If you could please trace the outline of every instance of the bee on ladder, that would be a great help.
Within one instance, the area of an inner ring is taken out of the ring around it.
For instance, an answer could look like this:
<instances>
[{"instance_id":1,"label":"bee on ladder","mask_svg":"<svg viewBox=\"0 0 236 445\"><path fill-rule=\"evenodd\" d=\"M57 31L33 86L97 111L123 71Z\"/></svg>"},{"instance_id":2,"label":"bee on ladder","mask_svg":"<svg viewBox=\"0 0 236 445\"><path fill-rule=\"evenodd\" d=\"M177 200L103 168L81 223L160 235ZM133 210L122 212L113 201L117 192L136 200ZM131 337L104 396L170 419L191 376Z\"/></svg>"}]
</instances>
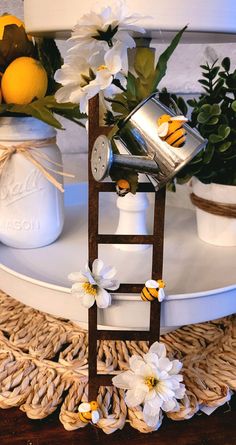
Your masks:
<instances>
[{"instance_id":1,"label":"bee on ladder","mask_svg":"<svg viewBox=\"0 0 236 445\"><path fill-rule=\"evenodd\" d=\"M150 280L146 281L145 285L142 290L141 293L141 299L144 301L152 301L156 299L160 302L164 301L165 295L164 289L165 285L165 282L161 279L157 280Z\"/></svg>"}]
</instances>

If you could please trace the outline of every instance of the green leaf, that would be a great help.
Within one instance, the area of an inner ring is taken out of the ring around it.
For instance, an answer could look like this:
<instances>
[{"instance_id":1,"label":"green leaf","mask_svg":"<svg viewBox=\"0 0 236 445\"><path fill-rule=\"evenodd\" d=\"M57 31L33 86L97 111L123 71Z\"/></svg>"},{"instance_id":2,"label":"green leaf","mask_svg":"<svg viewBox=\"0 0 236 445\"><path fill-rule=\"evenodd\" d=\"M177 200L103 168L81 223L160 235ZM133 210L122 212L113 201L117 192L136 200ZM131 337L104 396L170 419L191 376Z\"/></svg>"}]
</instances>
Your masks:
<instances>
[{"instance_id":1,"label":"green leaf","mask_svg":"<svg viewBox=\"0 0 236 445\"><path fill-rule=\"evenodd\" d=\"M213 104L211 107L211 114L215 116L217 116L221 114L221 109L219 105L217 104Z\"/></svg>"},{"instance_id":2,"label":"green leaf","mask_svg":"<svg viewBox=\"0 0 236 445\"><path fill-rule=\"evenodd\" d=\"M218 123L219 119L216 115L215 117L210 118L210 119L207 123L207 125L216 125Z\"/></svg>"},{"instance_id":3,"label":"green leaf","mask_svg":"<svg viewBox=\"0 0 236 445\"><path fill-rule=\"evenodd\" d=\"M213 134L215 133L211 134L210 133L209 140L210 142L214 144L215 143L221 142L223 139L223 137L217 134Z\"/></svg>"},{"instance_id":4,"label":"green leaf","mask_svg":"<svg viewBox=\"0 0 236 445\"><path fill-rule=\"evenodd\" d=\"M188 105L193 108L197 106L197 102L196 99L189 99L187 102Z\"/></svg>"},{"instance_id":5,"label":"green leaf","mask_svg":"<svg viewBox=\"0 0 236 445\"><path fill-rule=\"evenodd\" d=\"M230 59L229 57L225 57L222 62L221 64L222 66L225 70L226 71L228 72L230 69Z\"/></svg>"},{"instance_id":6,"label":"green leaf","mask_svg":"<svg viewBox=\"0 0 236 445\"><path fill-rule=\"evenodd\" d=\"M68 103L60 104L56 102L54 96L47 96L41 99L35 100L31 103L26 105L8 104L0 104L0 114L2 115L7 113L7 115L26 115L34 117L58 129L62 129L63 128L61 124L54 116L54 114L57 114L67 118L68 119L75 122L80 125L85 126L79 121L86 117L86 115L81 113L77 104Z\"/></svg>"},{"instance_id":7,"label":"green leaf","mask_svg":"<svg viewBox=\"0 0 236 445\"><path fill-rule=\"evenodd\" d=\"M36 118L58 129L62 129L63 128L61 124L53 115L43 104L36 100L30 104L26 105L19 105L9 104L9 111L16 113L25 114Z\"/></svg>"},{"instance_id":8,"label":"green leaf","mask_svg":"<svg viewBox=\"0 0 236 445\"><path fill-rule=\"evenodd\" d=\"M219 71L220 67L216 67L212 68L209 74L209 78L212 80L215 78Z\"/></svg>"},{"instance_id":9,"label":"green leaf","mask_svg":"<svg viewBox=\"0 0 236 445\"><path fill-rule=\"evenodd\" d=\"M211 111L212 108L210 104L205 104L201 106L200 110L206 113L209 113L210 115Z\"/></svg>"},{"instance_id":10,"label":"green leaf","mask_svg":"<svg viewBox=\"0 0 236 445\"><path fill-rule=\"evenodd\" d=\"M153 76L155 72L155 68L154 64L155 60L155 53L154 49L150 48L137 48L134 61L134 68L138 76L142 79L147 79L151 76Z\"/></svg>"},{"instance_id":11,"label":"green leaf","mask_svg":"<svg viewBox=\"0 0 236 445\"><path fill-rule=\"evenodd\" d=\"M198 123L203 124L207 123L209 120L210 119L210 115L208 113L204 112L200 112L197 117L197 119Z\"/></svg>"},{"instance_id":12,"label":"green leaf","mask_svg":"<svg viewBox=\"0 0 236 445\"><path fill-rule=\"evenodd\" d=\"M60 53L54 40L52 39L36 38L36 45L38 58L41 63L44 67L47 73L48 77L48 87L47 94L54 94L57 88L57 84L54 79L54 75L57 69L61 68L63 61L61 57Z\"/></svg>"},{"instance_id":13,"label":"green leaf","mask_svg":"<svg viewBox=\"0 0 236 445\"><path fill-rule=\"evenodd\" d=\"M236 100L234 100L231 105L232 108L235 113L236 111Z\"/></svg>"},{"instance_id":14,"label":"green leaf","mask_svg":"<svg viewBox=\"0 0 236 445\"><path fill-rule=\"evenodd\" d=\"M164 52L160 56L156 66L156 73L154 78L153 87L153 91L155 91L159 83L164 76L166 72L167 68L167 64L171 56L178 45L183 33L187 29L186 25L181 31L179 31L173 39L171 43Z\"/></svg>"},{"instance_id":15,"label":"green leaf","mask_svg":"<svg viewBox=\"0 0 236 445\"><path fill-rule=\"evenodd\" d=\"M29 40L27 35L23 26L19 27L15 24L5 26L2 40L0 40L0 71L4 71L9 64L17 58L22 56L33 57L35 56L35 49L33 43Z\"/></svg>"},{"instance_id":16,"label":"green leaf","mask_svg":"<svg viewBox=\"0 0 236 445\"><path fill-rule=\"evenodd\" d=\"M210 143L208 143L204 154L203 161L204 164L209 164L211 161L214 154L215 148L214 150L214 145L213 145Z\"/></svg>"},{"instance_id":17,"label":"green leaf","mask_svg":"<svg viewBox=\"0 0 236 445\"><path fill-rule=\"evenodd\" d=\"M218 150L219 152L224 153L226 151L231 147L232 143L229 141L227 142L226 142L222 144L219 146L218 145Z\"/></svg>"},{"instance_id":18,"label":"green leaf","mask_svg":"<svg viewBox=\"0 0 236 445\"><path fill-rule=\"evenodd\" d=\"M220 125L218 129L218 134L223 138L221 139L226 139L229 135L231 131L231 128L229 126L225 125Z\"/></svg>"},{"instance_id":19,"label":"green leaf","mask_svg":"<svg viewBox=\"0 0 236 445\"><path fill-rule=\"evenodd\" d=\"M209 81L202 79L201 79L197 81L199 82L199 83L205 86L209 87Z\"/></svg>"},{"instance_id":20,"label":"green leaf","mask_svg":"<svg viewBox=\"0 0 236 445\"><path fill-rule=\"evenodd\" d=\"M232 76L234 75L229 75L231 76L228 76L225 82L226 82L226 84L230 90L235 91L236 89L236 77Z\"/></svg>"}]
</instances>

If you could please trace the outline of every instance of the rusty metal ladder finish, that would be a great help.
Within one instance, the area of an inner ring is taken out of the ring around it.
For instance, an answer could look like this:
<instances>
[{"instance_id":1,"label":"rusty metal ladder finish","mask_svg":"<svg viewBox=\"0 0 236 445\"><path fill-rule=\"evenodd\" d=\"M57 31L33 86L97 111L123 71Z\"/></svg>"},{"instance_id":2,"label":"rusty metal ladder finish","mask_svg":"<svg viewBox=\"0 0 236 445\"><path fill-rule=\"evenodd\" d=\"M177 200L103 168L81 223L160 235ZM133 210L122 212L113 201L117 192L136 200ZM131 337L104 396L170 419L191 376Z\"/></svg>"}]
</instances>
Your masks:
<instances>
[{"instance_id":1,"label":"rusty metal ladder finish","mask_svg":"<svg viewBox=\"0 0 236 445\"><path fill-rule=\"evenodd\" d=\"M98 248L99 244L149 244L153 246L152 265L152 271L151 276L154 280L162 277L163 261L164 224L165 202L165 187L156 193L150 183L140 183L138 187L138 192L154 192L155 196L154 212L153 235L127 235L99 234L99 192L115 192L115 184L111 182L97 183L92 176L90 165L90 160L92 148L97 137L101 134L108 134L111 128L99 126L99 103L98 96L89 101L89 163L88 167L89 173L89 195L88 236L88 246L89 266L91 269L93 261L99 256ZM151 302L150 315L150 323L149 330L141 331L125 330L97 330L97 307L95 303L90 309L88 317L89 325L88 331L89 335L88 345L89 349L88 359L89 379L89 400L96 400L99 386L111 386L111 380L114 375L102 374L97 374L97 342L100 340L147 340L151 344L159 339L160 333L160 303L156 300ZM130 284L121 283L119 289L119 293L140 293L144 285L134 283Z\"/></svg>"}]
</instances>

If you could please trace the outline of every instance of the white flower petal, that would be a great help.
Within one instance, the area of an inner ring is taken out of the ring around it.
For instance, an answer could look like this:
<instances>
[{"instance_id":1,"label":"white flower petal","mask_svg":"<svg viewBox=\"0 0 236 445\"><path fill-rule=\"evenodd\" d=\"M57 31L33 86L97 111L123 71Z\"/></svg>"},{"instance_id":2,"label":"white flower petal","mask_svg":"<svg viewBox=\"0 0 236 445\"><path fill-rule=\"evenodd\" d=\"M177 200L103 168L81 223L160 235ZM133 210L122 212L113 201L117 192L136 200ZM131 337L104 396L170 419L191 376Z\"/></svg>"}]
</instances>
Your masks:
<instances>
[{"instance_id":1,"label":"white flower petal","mask_svg":"<svg viewBox=\"0 0 236 445\"><path fill-rule=\"evenodd\" d=\"M96 302L98 307L101 308L107 308L111 303L111 296L106 290L99 287L97 291L96 298Z\"/></svg>"},{"instance_id":2,"label":"white flower petal","mask_svg":"<svg viewBox=\"0 0 236 445\"><path fill-rule=\"evenodd\" d=\"M173 374L178 374L182 368L183 364L178 360L174 360L170 363L172 363L172 367L170 371L168 372L172 375Z\"/></svg>"},{"instance_id":3,"label":"white flower petal","mask_svg":"<svg viewBox=\"0 0 236 445\"><path fill-rule=\"evenodd\" d=\"M128 370L129 371L122 372L114 377L113 376L112 381L113 385L117 387L117 388L126 389L132 389L134 376L133 372Z\"/></svg>"},{"instance_id":4,"label":"white flower petal","mask_svg":"<svg viewBox=\"0 0 236 445\"><path fill-rule=\"evenodd\" d=\"M65 103L70 101L70 98L73 91L77 88L79 88L79 86L69 85L68 86L64 86L58 89L55 94L55 98L58 103Z\"/></svg>"},{"instance_id":5,"label":"white flower petal","mask_svg":"<svg viewBox=\"0 0 236 445\"><path fill-rule=\"evenodd\" d=\"M159 366L160 370L164 370L169 373L169 372L172 368L172 362L166 357L161 357L159 360Z\"/></svg>"},{"instance_id":6,"label":"white flower petal","mask_svg":"<svg viewBox=\"0 0 236 445\"><path fill-rule=\"evenodd\" d=\"M175 390L175 396L177 399L181 399L185 396L186 392L186 388L184 384L180 383L180 384L179 388Z\"/></svg>"},{"instance_id":7,"label":"white flower petal","mask_svg":"<svg viewBox=\"0 0 236 445\"><path fill-rule=\"evenodd\" d=\"M148 426L158 429L160 427L162 419L161 412L160 408L150 410L148 404L146 403L144 404L143 415L144 419Z\"/></svg>"},{"instance_id":8,"label":"white flower petal","mask_svg":"<svg viewBox=\"0 0 236 445\"><path fill-rule=\"evenodd\" d=\"M162 343L156 342L152 344L150 348L150 352L151 352L158 355L158 357L166 357L166 348L164 344Z\"/></svg>"},{"instance_id":9,"label":"white flower petal","mask_svg":"<svg viewBox=\"0 0 236 445\"><path fill-rule=\"evenodd\" d=\"M84 294L82 299L82 303L84 307L88 308L92 307L95 302L95 297L92 295L88 293L87 293L85 294Z\"/></svg>"},{"instance_id":10,"label":"white flower petal","mask_svg":"<svg viewBox=\"0 0 236 445\"><path fill-rule=\"evenodd\" d=\"M99 259L95 259L92 266L92 274L95 276L100 276L102 271L104 267L104 263L103 261Z\"/></svg>"},{"instance_id":11,"label":"white flower petal","mask_svg":"<svg viewBox=\"0 0 236 445\"><path fill-rule=\"evenodd\" d=\"M103 278L108 280L109 279L113 279L117 272L115 267L107 266L105 267L103 267L102 274L102 276Z\"/></svg>"},{"instance_id":12,"label":"white flower petal","mask_svg":"<svg viewBox=\"0 0 236 445\"><path fill-rule=\"evenodd\" d=\"M118 280L114 280L98 279L97 282L97 284L101 287L105 289L112 290L117 290L119 288L120 284Z\"/></svg>"},{"instance_id":13,"label":"white flower petal","mask_svg":"<svg viewBox=\"0 0 236 445\"><path fill-rule=\"evenodd\" d=\"M171 399L170 399L164 402L163 401L162 407L163 411L168 412L170 411L175 412L179 411L179 405L175 398Z\"/></svg>"},{"instance_id":14,"label":"white flower petal","mask_svg":"<svg viewBox=\"0 0 236 445\"><path fill-rule=\"evenodd\" d=\"M138 386L132 389L127 391L125 398L125 401L128 407L134 407L139 405L144 402L146 394L147 394L148 390L148 389L147 385L143 384L140 383Z\"/></svg>"},{"instance_id":15,"label":"white flower petal","mask_svg":"<svg viewBox=\"0 0 236 445\"><path fill-rule=\"evenodd\" d=\"M143 358L137 355L132 355L129 360L130 369L134 372L138 371L143 365L144 363Z\"/></svg>"},{"instance_id":16,"label":"white flower petal","mask_svg":"<svg viewBox=\"0 0 236 445\"><path fill-rule=\"evenodd\" d=\"M85 277L83 273L80 271L78 272L73 272L68 275L68 279L71 281L78 282L83 282L85 281Z\"/></svg>"}]
</instances>

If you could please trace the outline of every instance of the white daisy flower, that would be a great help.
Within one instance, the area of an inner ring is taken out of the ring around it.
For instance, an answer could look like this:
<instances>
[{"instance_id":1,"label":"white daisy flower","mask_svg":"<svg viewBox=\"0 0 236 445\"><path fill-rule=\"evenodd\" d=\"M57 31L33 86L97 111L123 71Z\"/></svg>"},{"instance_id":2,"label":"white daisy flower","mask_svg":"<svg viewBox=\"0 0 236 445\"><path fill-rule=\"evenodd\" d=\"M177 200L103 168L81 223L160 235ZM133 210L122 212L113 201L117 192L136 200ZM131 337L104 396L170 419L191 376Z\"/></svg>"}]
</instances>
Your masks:
<instances>
[{"instance_id":1,"label":"white daisy flower","mask_svg":"<svg viewBox=\"0 0 236 445\"><path fill-rule=\"evenodd\" d=\"M128 13L127 7L124 0L117 0L111 4L113 5L103 8L99 13L93 12L83 15L75 27L70 40L77 42L69 51L78 53L79 54L86 54L89 59L93 54L103 52L105 53L110 51L117 43L121 44L121 48L120 57L122 54L123 65L128 67L127 58L127 49L135 47L135 42L133 38L130 34L131 32L140 33L144 33L145 29L135 24L142 18L138 14L130 15Z\"/></svg>"},{"instance_id":2,"label":"white daisy flower","mask_svg":"<svg viewBox=\"0 0 236 445\"><path fill-rule=\"evenodd\" d=\"M104 90L104 95L109 95L116 90L111 90L111 86L114 80L117 80L122 86L126 85L126 80L120 72L122 68L121 63L119 45L115 45L109 53L105 54L104 58L99 54L94 55L89 65L88 62L85 58L81 57L70 56L66 58L65 63L55 74L55 80L63 86L58 89L55 95L56 99L59 103L64 102L70 102L80 104L80 112L87 113L88 109L88 100L93 97L99 92Z\"/></svg>"},{"instance_id":3,"label":"white daisy flower","mask_svg":"<svg viewBox=\"0 0 236 445\"><path fill-rule=\"evenodd\" d=\"M86 272L78 272L70 273L68 277L70 281L75 282L72 286L72 293L81 300L82 304L89 309L95 302L99 308L104 308L108 307L111 303L111 295L106 291L109 290L113 291L117 290L120 284L118 280L114 279L117 270L113 267L105 266L102 260L97 259L92 263L92 272L86 264Z\"/></svg>"},{"instance_id":4,"label":"white daisy flower","mask_svg":"<svg viewBox=\"0 0 236 445\"><path fill-rule=\"evenodd\" d=\"M65 61L64 65L60 69L56 71L55 76L55 80L63 86L58 89L55 95L57 102L61 103L70 102L80 104L80 111L85 114L87 111L88 100L96 95L100 90L100 86L95 77L92 73L90 67L88 63L85 58L79 57L68 57Z\"/></svg>"},{"instance_id":5,"label":"white daisy flower","mask_svg":"<svg viewBox=\"0 0 236 445\"><path fill-rule=\"evenodd\" d=\"M161 411L177 411L180 409L177 399L183 399L186 390L184 384L182 384L183 378L179 373L182 367L182 363L178 360L171 360L166 357L166 348L164 344L156 342L150 347L149 352L142 357L134 355L130 358L130 370L124 372L116 376L111 380L116 387L126 390L125 400L128 407L134 407L143 404L143 414L145 422L150 426L157 429L160 425Z\"/></svg>"}]
</instances>

